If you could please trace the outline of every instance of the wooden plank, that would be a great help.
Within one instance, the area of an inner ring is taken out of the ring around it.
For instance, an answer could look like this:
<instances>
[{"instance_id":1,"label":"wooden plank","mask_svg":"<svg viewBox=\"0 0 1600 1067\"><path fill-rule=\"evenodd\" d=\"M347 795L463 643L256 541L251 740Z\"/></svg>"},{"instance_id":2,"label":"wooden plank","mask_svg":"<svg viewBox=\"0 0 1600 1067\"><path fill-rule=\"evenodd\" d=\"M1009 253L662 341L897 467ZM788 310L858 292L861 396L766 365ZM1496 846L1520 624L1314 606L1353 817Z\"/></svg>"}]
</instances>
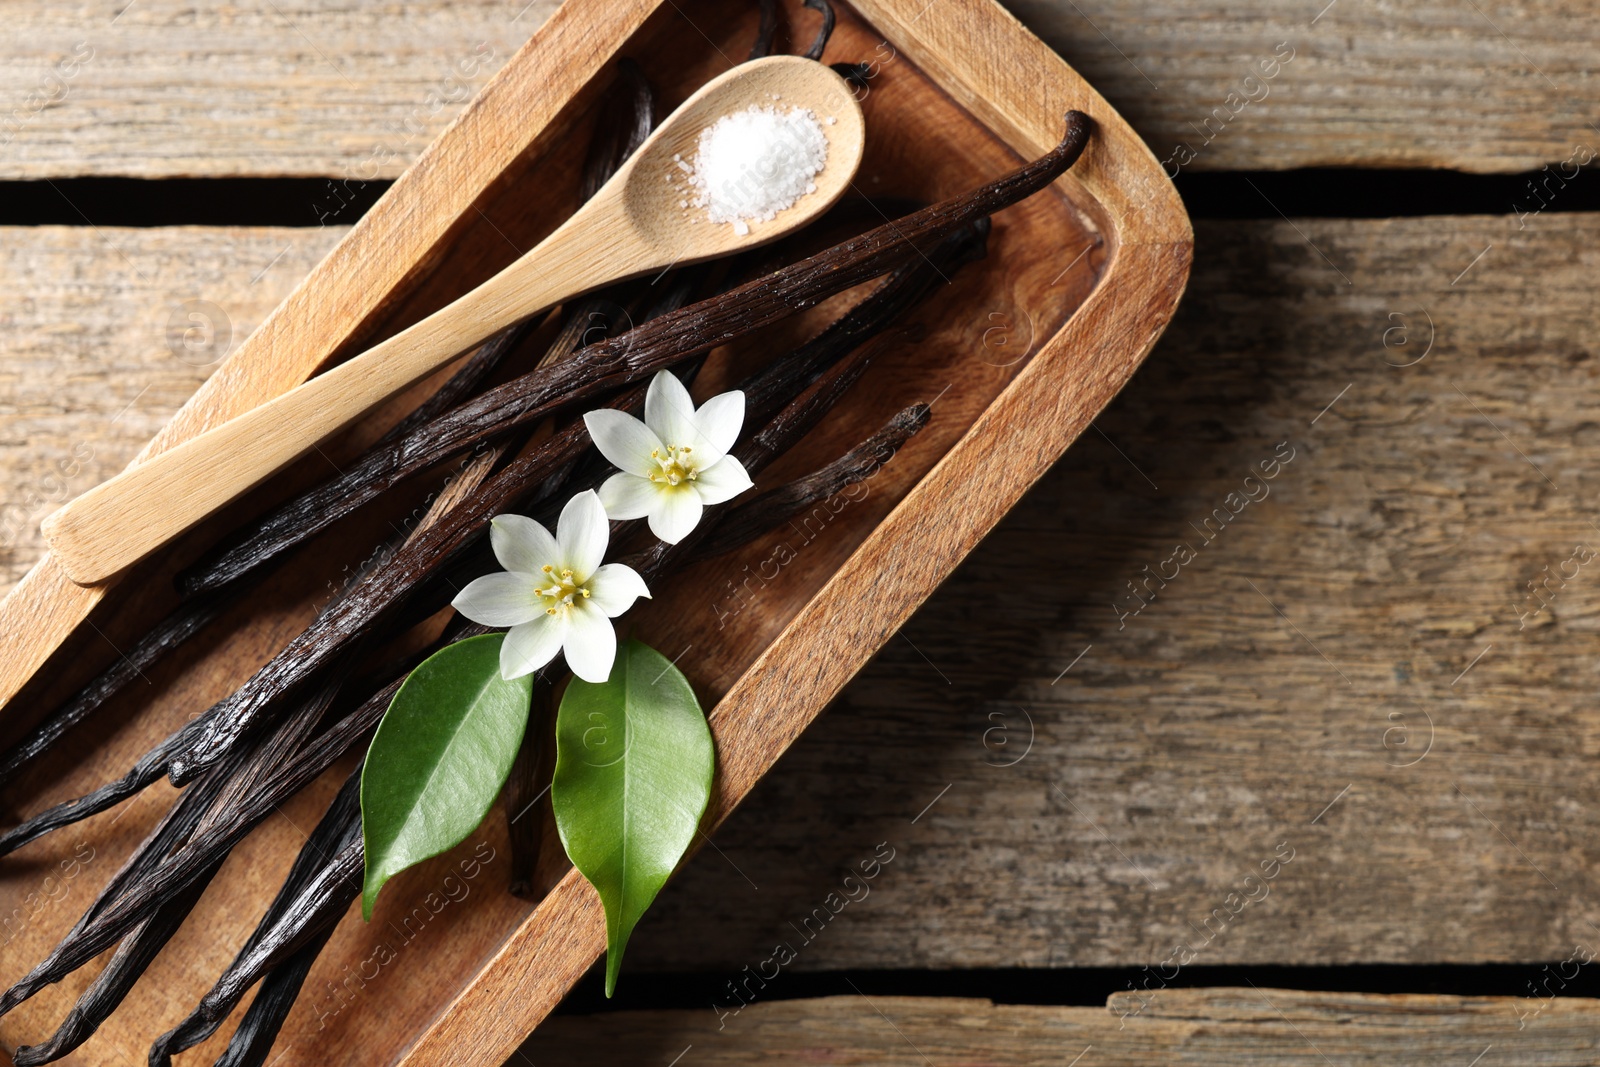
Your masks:
<instances>
[{"instance_id":1,"label":"wooden plank","mask_svg":"<svg viewBox=\"0 0 1600 1067\"><path fill-rule=\"evenodd\" d=\"M74 7L31 2L10 7L0 70L0 177L9 179L88 175L129 175L138 177L304 175L361 181L398 176L558 6L557 0L428 0L400 5L346 4L312 0L281 0L263 5L197 7L172 0L94 0ZM327 198L306 206L308 218L348 224L331 183Z\"/></svg>"},{"instance_id":2,"label":"wooden plank","mask_svg":"<svg viewBox=\"0 0 1600 1067\"><path fill-rule=\"evenodd\" d=\"M219 364L299 282L345 232L345 228L97 228L68 226L0 229L0 323L4 328L0 363L0 597L10 590L44 551L38 521L61 503L122 470Z\"/></svg>"},{"instance_id":3,"label":"wooden plank","mask_svg":"<svg viewBox=\"0 0 1600 1067\"><path fill-rule=\"evenodd\" d=\"M1170 170L1274 169L1307 166L1434 167L1487 172L1531 170L1587 147L1577 163L1600 154L1600 135L1591 118L1592 72L1584 50L1571 45L1600 35L1600 11L1580 0L1535 0L1514 6L1371 4L1323 0L1289 5L1260 0L1243 3L1123 0L1010 0L1007 6L1090 80L1131 121Z\"/></svg>"},{"instance_id":4,"label":"wooden plank","mask_svg":"<svg viewBox=\"0 0 1600 1067\"><path fill-rule=\"evenodd\" d=\"M197 10L173 0L98 0L82 9L28 0L8 8L8 34L0 49L0 179L76 175L306 175L361 180L396 176L555 8L554 2L425 1L400 6L333 4L319 1ZM1580 0L1536 0L1508 10L1468 4L1427 7L1340 2L1288 7L1262 0L1239 3L1013 0L1009 7L1105 94L1163 158L1204 170L1328 165L1448 167L1476 171L1518 171L1569 158L1576 148L1600 145L1583 104L1592 94L1585 50L1571 44L1600 35L1600 13ZM338 197L306 208L337 220Z\"/></svg>"},{"instance_id":5,"label":"wooden plank","mask_svg":"<svg viewBox=\"0 0 1600 1067\"><path fill-rule=\"evenodd\" d=\"M1588 765L1598 730L1589 666L1600 592L1575 545L1596 546L1595 341L1598 218L1544 216L1521 230L1508 218L1200 224L1191 292L1147 367L1085 437L885 649L718 834L717 847L670 885L629 946L631 967L735 972L768 956L881 841L900 851L865 902L848 906L792 965L798 969L1154 965L1185 944L1200 964L1544 960L1600 940L1592 894L1599 801ZM1027 318L1003 309L970 329L974 354L997 325L1025 340ZM761 551L744 554L752 604L763 595ZM1295 457L1268 482L1259 475L1283 441ZM1154 598L1136 616L1129 581ZM1272 868L1281 843L1294 859Z\"/></svg>"},{"instance_id":6,"label":"wooden plank","mask_svg":"<svg viewBox=\"0 0 1600 1067\"><path fill-rule=\"evenodd\" d=\"M752 1067L778 1062L907 1067L978 1062L989 1067L1141 1067L1153 1063L1214 1067L1261 1064L1330 1067L1376 1064L1558 1063L1575 1067L1600 1063L1592 1038L1600 1022L1600 1001L1570 999L1541 1001L1514 998L1322 993L1250 988L1163 990L1140 1004L1115 996L1105 1009L1002 1005L975 999L846 996L755 1004L725 1018L710 1010L637 1012L553 1018L530 1039L511 1063L535 1063L547 1067L598 1063L663 1064L677 1062L715 1067Z\"/></svg>"}]
</instances>

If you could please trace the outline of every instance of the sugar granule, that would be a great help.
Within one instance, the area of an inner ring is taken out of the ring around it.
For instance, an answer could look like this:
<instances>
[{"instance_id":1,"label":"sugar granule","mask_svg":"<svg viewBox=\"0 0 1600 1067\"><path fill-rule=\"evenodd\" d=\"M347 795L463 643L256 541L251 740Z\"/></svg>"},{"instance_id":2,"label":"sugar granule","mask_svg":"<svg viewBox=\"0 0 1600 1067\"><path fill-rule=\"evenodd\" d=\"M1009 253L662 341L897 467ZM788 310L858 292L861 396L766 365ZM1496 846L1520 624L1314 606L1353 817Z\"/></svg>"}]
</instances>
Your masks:
<instances>
[{"instance_id":1,"label":"sugar granule","mask_svg":"<svg viewBox=\"0 0 1600 1067\"><path fill-rule=\"evenodd\" d=\"M752 105L746 110L725 115L702 131L692 167L678 163L690 172L688 182L697 191L692 206L705 209L709 222L732 223L737 233L746 235L751 221L767 221L794 204L804 194L815 191L815 177L822 169L827 159L827 140L815 114L810 109Z\"/></svg>"}]
</instances>

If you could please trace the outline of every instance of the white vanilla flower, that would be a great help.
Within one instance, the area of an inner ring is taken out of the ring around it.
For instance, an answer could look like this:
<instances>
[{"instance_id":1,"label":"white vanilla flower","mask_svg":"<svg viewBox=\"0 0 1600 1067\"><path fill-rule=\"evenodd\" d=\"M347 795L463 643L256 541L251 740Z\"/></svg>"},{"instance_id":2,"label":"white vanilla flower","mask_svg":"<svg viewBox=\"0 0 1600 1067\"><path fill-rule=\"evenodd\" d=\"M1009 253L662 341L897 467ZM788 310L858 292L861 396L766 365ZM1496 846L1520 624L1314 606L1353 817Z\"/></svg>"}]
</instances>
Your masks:
<instances>
[{"instance_id":1,"label":"white vanilla flower","mask_svg":"<svg viewBox=\"0 0 1600 1067\"><path fill-rule=\"evenodd\" d=\"M515 514L497 515L490 524L493 553L505 571L481 577L468 584L451 603L462 615L485 626L510 627L500 650L501 674L509 680L541 668L563 650L572 673L588 682L606 682L616 654L616 637L610 620L626 611L638 597L651 597L640 575L625 564L601 564L609 539L609 522L599 498L592 490L575 495L561 511L555 538L537 521Z\"/></svg>"},{"instance_id":2,"label":"white vanilla flower","mask_svg":"<svg viewBox=\"0 0 1600 1067\"><path fill-rule=\"evenodd\" d=\"M584 421L598 450L621 471L607 480L598 492L609 517L616 520L648 517L650 530L664 542L677 543L696 527L704 506L723 503L754 484L739 461L727 454L735 442L744 418L744 393L734 390L711 398L697 410L687 390L673 374L661 370L652 381L646 395L644 421L612 408L585 413Z\"/></svg>"}]
</instances>

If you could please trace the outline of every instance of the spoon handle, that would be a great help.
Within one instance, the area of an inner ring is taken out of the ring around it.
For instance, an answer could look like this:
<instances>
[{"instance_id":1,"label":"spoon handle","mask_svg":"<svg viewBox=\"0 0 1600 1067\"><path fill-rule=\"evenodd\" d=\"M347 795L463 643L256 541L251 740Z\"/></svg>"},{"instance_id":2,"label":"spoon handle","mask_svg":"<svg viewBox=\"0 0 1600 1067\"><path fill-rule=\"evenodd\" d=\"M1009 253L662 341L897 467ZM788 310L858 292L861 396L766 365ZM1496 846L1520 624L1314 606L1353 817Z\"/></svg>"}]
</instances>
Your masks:
<instances>
[{"instance_id":1,"label":"spoon handle","mask_svg":"<svg viewBox=\"0 0 1600 1067\"><path fill-rule=\"evenodd\" d=\"M418 381L498 329L595 286L662 265L643 261L649 254L622 226L584 226L584 209L519 260L458 300L352 359L211 430L128 469L65 505L44 520L41 530L71 580L84 585L100 582L133 564L255 486L386 399Z\"/></svg>"}]
</instances>

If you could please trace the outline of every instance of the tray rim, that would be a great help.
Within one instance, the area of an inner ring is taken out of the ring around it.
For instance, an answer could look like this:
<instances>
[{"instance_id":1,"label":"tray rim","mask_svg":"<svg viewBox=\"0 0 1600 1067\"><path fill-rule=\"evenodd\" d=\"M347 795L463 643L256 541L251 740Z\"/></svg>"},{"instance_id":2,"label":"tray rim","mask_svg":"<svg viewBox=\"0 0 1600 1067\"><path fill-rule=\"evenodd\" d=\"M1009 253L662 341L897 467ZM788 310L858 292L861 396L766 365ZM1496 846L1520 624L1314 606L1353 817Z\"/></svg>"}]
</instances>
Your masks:
<instances>
[{"instance_id":1,"label":"tray rim","mask_svg":"<svg viewBox=\"0 0 1600 1067\"><path fill-rule=\"evenodd\" d=\"M1152 152L1089 84L993 0L846 0L861 16L992 132L1025 158L1033 158L1056 145L1067 108L1085 111L1098 121L1090 147L1059 184L1072 200L1094 199L1109 222L1106 269L1088 296L928 473L918 481L737 680L710 714L722 770L706 830L717 827L823 708L1083 431L1138 367L1169 320L1187 280L1194 239L1182 202ZM302 382L372 323L441 250L502 172L537 145L560 114L589 87L666 0L607 0L604 6L566 2L513 56L394 185L199 389L133 462L164 450ZM581 875L571 869L394 1061L404 1065L502 1062L604 950L604 922L597 897ZM0 604L0 631L16 636L0 661L0 715L15 695L75 633L116 583L78 587L47 553ZM936 528L927 522L941 485L955 479L975 504ZM825 617L843 587L859 608L851 626ZM1056 375L1083 375L1075 392L1060 388ZM787 715L763 715L781 697ZM414 215L414 203L436 206Z\"/></svg>"}]
</instances>

